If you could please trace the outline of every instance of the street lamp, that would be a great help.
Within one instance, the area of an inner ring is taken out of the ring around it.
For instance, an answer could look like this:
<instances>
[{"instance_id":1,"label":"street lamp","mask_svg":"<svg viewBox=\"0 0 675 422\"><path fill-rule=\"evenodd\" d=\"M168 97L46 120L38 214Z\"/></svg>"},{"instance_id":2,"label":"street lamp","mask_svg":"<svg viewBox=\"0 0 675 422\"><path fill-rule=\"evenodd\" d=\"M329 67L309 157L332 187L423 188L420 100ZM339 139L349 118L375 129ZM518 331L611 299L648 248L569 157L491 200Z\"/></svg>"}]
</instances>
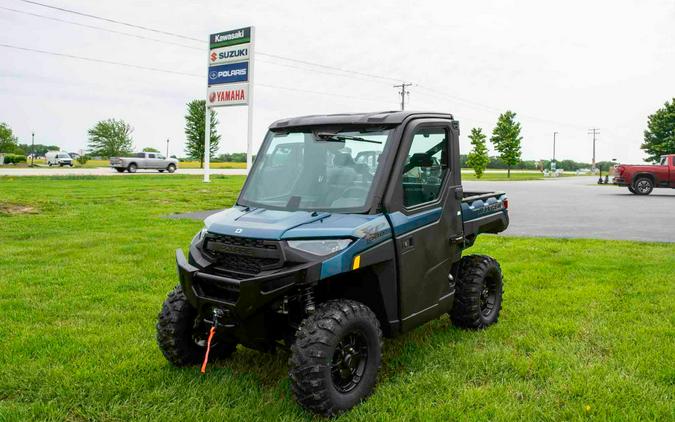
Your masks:
<instances>
[{"instance_id":1,"label":"street lamp","mask_svg":"<svg viewBox=\"0 0 675 422\"><path fill-rule=\"evenodd\" d=\"M170 141L168 137L166 140L166 158L170 157L169 156L169 143Z\"/></svg>"},{"instance_id":2,"label":"street lamp","mask_svg":"<svg viewBox=\"0 0 675 422\"><path fill-rule=\"evenodd\" d=\"M556 137L558 133L559 132L555 131L553 133L553 157L551 163L551 171L554 171L556 168L555 151L556 153Z\"/></svg>"},{"instance_id":3,"label":"street lamp","mask_svg":"<svg viewBox=\"0 0 675 422\"><path fill-rule=\"evenodd\" d=\"M31 153L31 167L34 167L34 154L35 156L34 149L34 132L32 132L32 136Z\"/></svg>"}]
</instances>

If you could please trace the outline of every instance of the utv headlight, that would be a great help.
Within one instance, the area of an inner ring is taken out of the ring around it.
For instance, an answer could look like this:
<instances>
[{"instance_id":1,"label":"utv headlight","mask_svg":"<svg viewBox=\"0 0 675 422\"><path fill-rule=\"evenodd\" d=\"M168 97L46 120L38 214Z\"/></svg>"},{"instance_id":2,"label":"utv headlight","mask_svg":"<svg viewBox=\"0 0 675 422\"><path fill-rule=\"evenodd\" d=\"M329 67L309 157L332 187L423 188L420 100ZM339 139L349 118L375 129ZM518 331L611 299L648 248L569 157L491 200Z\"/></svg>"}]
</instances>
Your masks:
<instances>
[{"instance_id":1,"label":"utv headlight","mask_svg":"<svg viewBox=\"0 0 675 422\"><path fill-rule=\"evenodd\" d=\"M202 240L204 236L207 232L207 230L208 229L204 228L198 232L193 238L191 244L194 244Z\"/></svg>"},{"instance_id":2,"label":"utv headlight","mask_svg":"<svg viewBox=\"0 0 675 422\"><path fill-rule=\"evenodd\" d=\"M289 247L312 254L320 256L325 256L343 250L352 243L352 239L323 239L319 240L291 240L287 241Z\"/></svg>"}]
</instances>

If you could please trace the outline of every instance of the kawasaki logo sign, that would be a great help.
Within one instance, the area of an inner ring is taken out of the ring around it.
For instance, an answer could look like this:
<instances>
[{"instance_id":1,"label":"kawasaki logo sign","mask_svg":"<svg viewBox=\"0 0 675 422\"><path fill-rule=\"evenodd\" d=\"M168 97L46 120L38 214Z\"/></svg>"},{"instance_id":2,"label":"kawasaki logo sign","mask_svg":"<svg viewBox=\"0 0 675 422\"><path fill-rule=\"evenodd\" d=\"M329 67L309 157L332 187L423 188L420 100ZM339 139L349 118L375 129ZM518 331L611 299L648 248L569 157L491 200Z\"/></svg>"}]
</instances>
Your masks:
<instances>
[{"instance_id":1,"label":"kawasaki logo sign","mask_svg":"<svg viewBox=\"0 0 675 422\"><path fill-rule=\"evenodd\" d=\"M251 27L241 29L213 34L211 34L210 39L210 48L212 49L220 47L236 45L250 42L251 32Z\"/></svg>"}]
</instances>

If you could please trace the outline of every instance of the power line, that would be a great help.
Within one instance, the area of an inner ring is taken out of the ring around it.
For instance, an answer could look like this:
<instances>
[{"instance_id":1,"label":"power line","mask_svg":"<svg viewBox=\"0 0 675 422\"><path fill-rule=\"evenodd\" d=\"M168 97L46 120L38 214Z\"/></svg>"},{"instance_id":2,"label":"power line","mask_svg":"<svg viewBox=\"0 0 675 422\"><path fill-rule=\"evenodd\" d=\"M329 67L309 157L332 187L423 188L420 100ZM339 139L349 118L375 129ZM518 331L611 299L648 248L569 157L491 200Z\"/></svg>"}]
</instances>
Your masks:
<instances>
[{"instance_id":1,"label":"power line","mask_svg":"<svg viewBox=\"0 0 675 422\"><path fill-rule=\"evenodd\" d=\"M186 76L203 78L205 76L201 75L151 67L126 63L107 60L74 55L30 48L0 43L0 47L26 51L49 55L63 57L80 60L107 64L133 68L157 72Z\"/></svg>"},{"instance_id":2,"label":"power line","mask_svg":"<svg viewBox=\"0 0 675 422\"><path fill-rule=\"evenodd\" d=\"M133 24L115 19L107 18L95 15L64 8L38 2L29 0L18 0L22 2L39 6L77 15L108 22L153 32L168 36L200 42L204 42L204 40L167 31L160 30L140 25Z\"/></svg>"},{"instance_id":3,"label":"power line","mask_svg":"<svg viewBox=\"0 0 675 422\"><path fill-rule=\"evenodd\" d=\"M412 83L408 83L402 82L402 83L397 85L393 85L394 88L400 88L400 90L398 93L401 97L401 110L405 110L405 98L407 94L409 96L410 92L406 88L413 85Z\"/></svg>"},{"instance_id":4,"label":"power line","mask_svg":"<svg viewBox=\"0 0 675 422\"><path fill-rule=\"evenodd\" d=\"M68 20L58 18L39 14L0 6L0 9L15 13L27 15L39 18L73 25L95 30L141 39L147 40L159 43L167 44L204 52L209 50L206 48L192 46L140 35L126 32L114 30L98 26L85 24ZM258 59L258 61L278 66L297 69L335 76L355 79L363 81L376 82L371 79L367 79L349 74L311 68L306 68L290 64L262 60Z\"/></svg>"},{"instance_id":5,"label":"power line","mask_svg":"<svg viewBox=\"0 0 675 422\"><path fill-rule=\"evenodd\" d=\"M22 2L39 6L56 10L63 12L70 13L90 18L122 25L134 28L153 32L165 35L198 42L206 44L205 40L172 32L157 29L113 19L69 9L55 6L30 0L17 0ZM339 67L326 65L309 61L287 57L275 54L262 52L258 50L255 54L306 65L322 68L335 70L346 73L377 79L398 82L403 79L398 78L393 78L376 74L352 70Z\"/></svg>"},{"instance_id":6,"label":"power line","mask_svg":"<svg viewBox=\"0 0 675 422\"><path fill-rule=\"evenodd\" d=\"M172 45L195 50L204 51L205 49L198 47L182 44L150 37L146 37L142 35L109 29L98 26L85 24L49 16L39 14L6 7L0 6L1 9L15 13L27 15L40 18L87 28L130 37L147 40L160 43Z\"/></svg>"},{"instance_id":7,"label":"power line","mask_svg":"<svg viewBox=\"0 0 675 422\"><path fill-rule=\"evenodd\" d=\"M156 72L199 78L204 78L204 75L176 71L121 62L107 60L56 52L12 45L0 43L0 47L2 47L24 51L85 61L112 65ZM309 90L298 88L287 87L276 85L256 83L256 86L277 89L335 97L353 99L370 102L383 103L384 99L380 100L372 98L368 98L325 92Z\"/></svg>"}]
</instances>

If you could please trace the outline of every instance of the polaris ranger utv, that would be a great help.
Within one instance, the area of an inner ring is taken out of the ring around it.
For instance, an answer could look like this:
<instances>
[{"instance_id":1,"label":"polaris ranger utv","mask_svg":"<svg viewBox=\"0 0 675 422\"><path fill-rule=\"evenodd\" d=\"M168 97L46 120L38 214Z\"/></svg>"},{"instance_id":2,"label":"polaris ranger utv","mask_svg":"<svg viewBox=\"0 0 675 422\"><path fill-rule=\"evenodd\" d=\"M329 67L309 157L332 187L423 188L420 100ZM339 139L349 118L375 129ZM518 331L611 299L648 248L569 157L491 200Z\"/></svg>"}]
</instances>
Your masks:
<instances>
[{"instance_id":1,"label":"polaris ranger utv","mask_svg":"<svg viewBox=\"0 0 675 422\"><path fill-rule=\"evenodd\" d=\"M504 192L463 192L460 178L458 122L448 113L385 112L381 113L310 116L277 121L271 125L254 164L234 207L206 218L205 227L192 240L187 259L180 248L175 252L180 283L168 296L159 315L156 338L165 357L176 366L194 365L212 359L225 359L240 345L259 350L273 350L278 346L290 348L290 380L295 397L302 406L322 415L333 415L352 407L373 392L381 357L382 336L397 336L447 313L456 326L477 330L497 322L502 302L502 276L498 262L487 256L461 254L482 233L498 233L508 228L508 202Z\"/></svg>"}]
</instances>

